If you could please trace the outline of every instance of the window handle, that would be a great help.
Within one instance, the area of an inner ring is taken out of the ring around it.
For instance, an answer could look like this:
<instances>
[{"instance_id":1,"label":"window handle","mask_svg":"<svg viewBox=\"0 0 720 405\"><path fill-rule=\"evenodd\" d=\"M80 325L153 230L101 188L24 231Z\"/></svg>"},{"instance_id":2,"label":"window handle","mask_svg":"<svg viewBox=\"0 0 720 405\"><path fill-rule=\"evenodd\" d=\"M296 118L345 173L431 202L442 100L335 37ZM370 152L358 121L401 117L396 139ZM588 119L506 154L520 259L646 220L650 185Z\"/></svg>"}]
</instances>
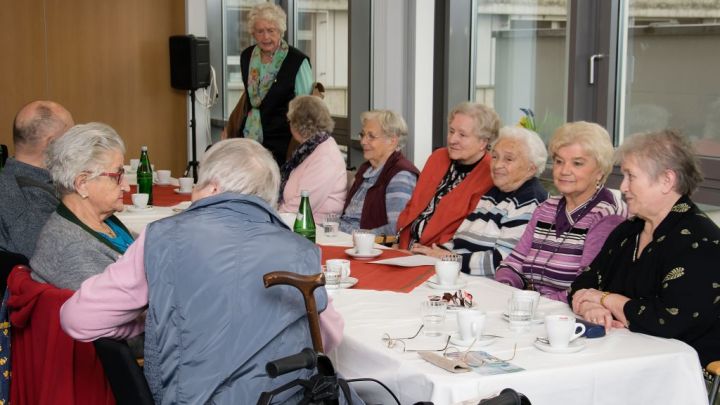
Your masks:
<instances>
[{"instance_id":1,"label":"window handle","mask_svg":"<svg viewBox=\"0 0 720 405\"><path fill-rule=\"evenodd\" d=\"M588 83L591 85L595 85L595 65L597 60L603 58L607 55L601 54L595 54L589 57L589 79Z\"/></svg>"}]
</instances>

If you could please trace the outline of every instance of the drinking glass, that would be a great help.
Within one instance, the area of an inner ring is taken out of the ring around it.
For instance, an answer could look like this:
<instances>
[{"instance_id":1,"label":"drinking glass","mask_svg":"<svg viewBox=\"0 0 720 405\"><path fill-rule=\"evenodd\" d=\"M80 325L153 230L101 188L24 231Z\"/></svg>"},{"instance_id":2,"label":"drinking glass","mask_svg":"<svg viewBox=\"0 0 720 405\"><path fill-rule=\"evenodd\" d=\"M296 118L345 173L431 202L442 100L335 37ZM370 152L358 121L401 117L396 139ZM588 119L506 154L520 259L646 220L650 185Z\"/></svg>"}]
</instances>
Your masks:
<instances>
[{"instance_id":1,"label":"drinking glass","mask_svg":"<svg viewBox=\"0 0 720 405\"><path fill-rule=\"evenodd\" d=\"M443 329L447 307L447 302L441 300L439 301L432 301L428 300L422 302L421 310L424 334L427 336L439 336L443 334Z\"/></svg>"},{"instance_id":2,"label":"drinking glass","mask_svg":"<svg viewBox=\"0 0 720 405\"><path fill-rule=\"evenodd\" d=\"M523 331L528 329L533 315L533 300L525 297L513 297L508 302L508 318L510 325L510 329L516 331Z\"/></svg>"},{"instance_id":3,"label":"drinking glass","mask_svg":"<svg viewBox=\"0 0 720 405\"><path fill-rule=\"evenodd\" d=\"M340 215L335 213L331 213L326 215L323 223L323 227L324 233L326 237L336 237L339 229Z\"/></svg>"}]
</instances>

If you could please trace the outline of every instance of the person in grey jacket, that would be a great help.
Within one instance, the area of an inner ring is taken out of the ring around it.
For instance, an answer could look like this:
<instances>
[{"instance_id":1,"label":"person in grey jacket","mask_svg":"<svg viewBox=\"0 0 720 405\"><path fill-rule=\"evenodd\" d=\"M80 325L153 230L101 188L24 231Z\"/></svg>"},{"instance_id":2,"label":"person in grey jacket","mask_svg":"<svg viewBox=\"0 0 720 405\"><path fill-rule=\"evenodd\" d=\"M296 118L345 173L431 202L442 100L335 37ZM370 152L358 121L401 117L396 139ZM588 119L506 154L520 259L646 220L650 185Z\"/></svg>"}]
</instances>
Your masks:
<instances>
[{"instance_id":1,"label":"person in grey jacket","mask_svg":"<svg viewBox=\"0 0 720 405\"><path fill-rule=\"evenodd\" d=\"M313 372L302 369L271 380L264 369L268 361L294 354L312 344L302 295L290 286L264 287L263 276L268 272L282 270L307 275L320 272L320 250L312 243L291 231L275 211L280 181L279 169L271 154L258 143L248 139L232 139L219 142L208 150L200 163L198 183L194 189L190 208L179 214L151 223L121 259L101 273L86 280L81 287L62 307L60 316L63 329L76 340L90 341L100 337L127 338L145 331L145 375L156 404L254 404L262 392L276 389L297 378L306 378ZM340 343L343 329L342 317L334 310L323 286L314 291L320 315L320 326L325 351L329 352ZM296 390L290 390L272 403L297 404L301 399ZM353 404L362 404L360 398L353 398Z\"/></svg>"},{"instance_id":2,"label":"person in grey jacket","mask_svg":"<svg viewBox=\"0 0 720 405\"><path fill-rule=\"evenodd\" d=\"M17 253L29 258L33 253L39 233L50 215L56 208L59 202L51 177L45 165L46 150L50 142L61 135L74 124L71 114L62 106L52 101L38 100L30 103L21 108L15 117L13 127L14 158L9 158L0 175L0 250Z\"/></svg>"},{"instance_id":3,"label":"person in grey jacket","mask_svg":"<svg viewBox=\"0 0 720 405\"><path fill-rule=\"evenodd\" d=\"M40 282L49 283L59 288L77 290L85 279L101 272L110 264L116 261L133 241L130 232L113 214L124 209L123 192L129 190L123 167L125 148L123 141L114 129L100 122L73 126L64 136L53 142L48 150L48 168L61 197L60 203L43 228L38 239L36 249L30 261L33 279Z\"/></svg>"}]
</instances>

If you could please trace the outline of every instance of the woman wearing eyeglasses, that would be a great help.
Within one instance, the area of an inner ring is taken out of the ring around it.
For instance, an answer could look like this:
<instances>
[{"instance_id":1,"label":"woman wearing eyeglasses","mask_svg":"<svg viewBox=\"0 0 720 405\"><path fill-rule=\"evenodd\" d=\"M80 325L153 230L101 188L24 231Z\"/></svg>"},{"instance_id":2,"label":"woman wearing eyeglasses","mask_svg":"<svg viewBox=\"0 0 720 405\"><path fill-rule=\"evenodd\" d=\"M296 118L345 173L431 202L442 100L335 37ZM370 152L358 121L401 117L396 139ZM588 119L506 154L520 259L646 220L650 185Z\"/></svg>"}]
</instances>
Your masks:
<instances>
[{"instance_id":1,"label":"woman wearing eyeglasses","mask_svg":"<svg viewBox=\"0 0 720 405\"><path fill-rule=\"evenodd\" d=\"M30 261L33 279L61 288L77 290L82 282L90 276L101 273L108 265L115 262L133 241L131 234L113 213L124 210L123 191L129 191L123 168L125 145L114 129L100 122L74 126L53 142L48 149L47 166L60 195L61 202L55 212L51 215L40 234L35 251Z\"/></svg>"},{"instance_id":2,"label":"woman wearing eyeglasses","mask_svg":"<svg viewBox=\"0 0 720 405\"><path fill-rule=\"evenodd\" d=\"M362 130L359 140L363 150L363 157L368 160L359 167L352 185L348 192L343 213L340 222L340 230L350 233L356 229L371 229L378 235L382 234L395 236L397 219L411 197L420 172L410 161L405 158L400 150L404 145L408 130L405 121L398 113L388 110L365 111L361 116Z\"/></svg>"},{"instance_id":3,"label":"woman wearing eyeglasses","mask_svg":"<svg viewBox=\"0 0 720 405\"><path fill-rule=\"evenodd\" d=\"M308 57L299 50L289 45L283 38L286 28L286 14L280 7L274 4L264 2L254 6L248 14L248 29L256 43L242 51L240 58L241 71L246 94L240 100L229 120L225 133L228 138L243 137L256 140L271 152L280 167L287 160L291 134L286 118L289 102L296 96L311 94L313 83L312 72Z\"/></svg>"}]
</instances>

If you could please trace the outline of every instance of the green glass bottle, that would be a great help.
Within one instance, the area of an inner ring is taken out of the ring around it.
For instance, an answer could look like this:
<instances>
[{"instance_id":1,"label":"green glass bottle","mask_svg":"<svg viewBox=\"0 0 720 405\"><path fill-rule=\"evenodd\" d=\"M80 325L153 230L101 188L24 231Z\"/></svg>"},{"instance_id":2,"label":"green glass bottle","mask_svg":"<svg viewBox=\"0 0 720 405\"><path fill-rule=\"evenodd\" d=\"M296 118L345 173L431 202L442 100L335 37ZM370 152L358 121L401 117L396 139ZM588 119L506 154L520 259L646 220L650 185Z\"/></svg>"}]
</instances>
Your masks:
<instances>
[{"instance_id":1,"label":"green glass bottle","mask_svg":"<svg viewBox=\"0 0 720 405\"><path fill-rule=\"evenodd\" d=\"M301 190L301 200L293 229L294 232L305 237L314 243L316 238L316 228L309 200L309 192L306 190Z\"/></svg>"},{"instance_id":2,"label":"green glass bottle","mask_svg":"<svg viewBox=\"0 0 720 405\"><path fill-rule=\"evenodd\" d=\"M147 193L149 196L148 205L153 205L153 196L152 192L153 178L152 167L149 160L147 146L142 146L140 160L137 171L137 193Z\"/></svg>"}]
</instances>

